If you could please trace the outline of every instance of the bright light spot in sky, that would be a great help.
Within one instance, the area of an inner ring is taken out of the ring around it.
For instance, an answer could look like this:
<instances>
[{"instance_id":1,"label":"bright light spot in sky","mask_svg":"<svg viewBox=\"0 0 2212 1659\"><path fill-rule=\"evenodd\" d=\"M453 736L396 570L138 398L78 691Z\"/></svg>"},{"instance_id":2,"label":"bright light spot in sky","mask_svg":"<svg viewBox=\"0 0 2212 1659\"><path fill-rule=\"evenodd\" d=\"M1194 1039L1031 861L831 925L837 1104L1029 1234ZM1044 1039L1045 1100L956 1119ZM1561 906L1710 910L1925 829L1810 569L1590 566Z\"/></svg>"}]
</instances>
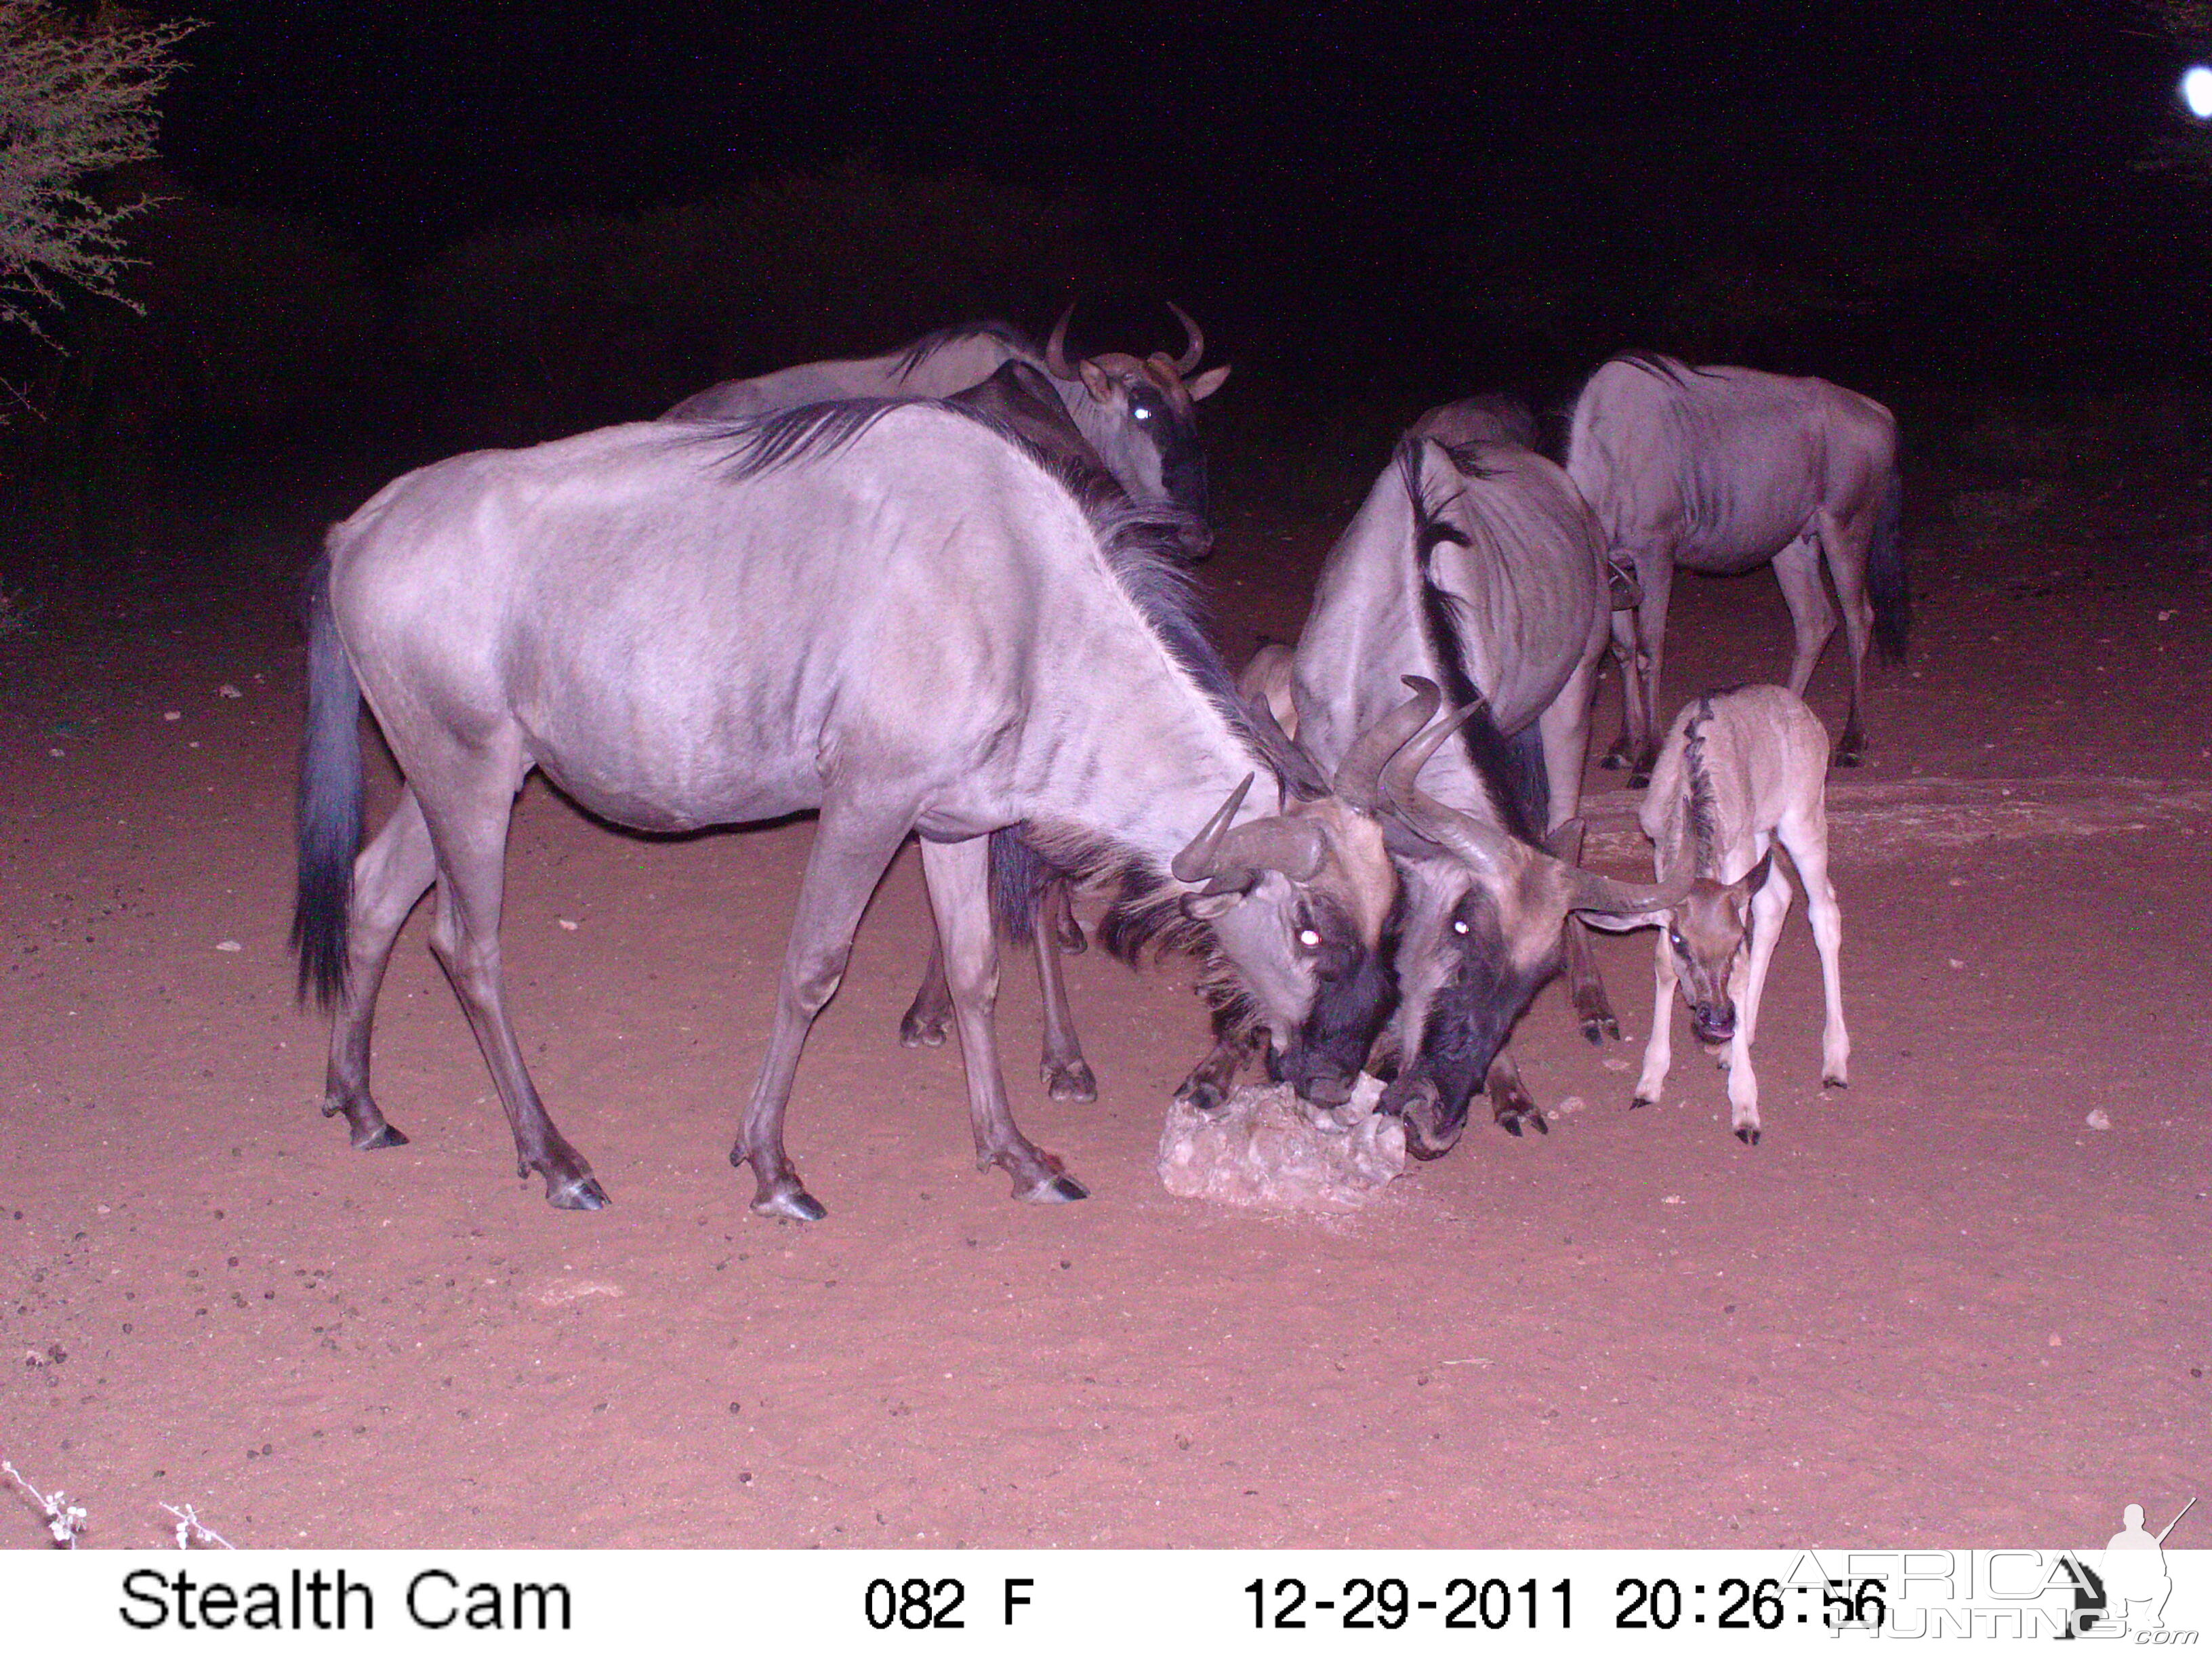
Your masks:
<instances>
[{"instance_id":1,"label":"bright light spot in sky","mask_svg":"<svg viewBox=\"0 0 2212 1659\"><path fill-rule=\"evenodd\" d=\"M2212 68L2201 64L2191 68L2181 76L2180 91L2184 102L2192 116L2200 120L2212 118Z\"/></svg>"}]
</instances>

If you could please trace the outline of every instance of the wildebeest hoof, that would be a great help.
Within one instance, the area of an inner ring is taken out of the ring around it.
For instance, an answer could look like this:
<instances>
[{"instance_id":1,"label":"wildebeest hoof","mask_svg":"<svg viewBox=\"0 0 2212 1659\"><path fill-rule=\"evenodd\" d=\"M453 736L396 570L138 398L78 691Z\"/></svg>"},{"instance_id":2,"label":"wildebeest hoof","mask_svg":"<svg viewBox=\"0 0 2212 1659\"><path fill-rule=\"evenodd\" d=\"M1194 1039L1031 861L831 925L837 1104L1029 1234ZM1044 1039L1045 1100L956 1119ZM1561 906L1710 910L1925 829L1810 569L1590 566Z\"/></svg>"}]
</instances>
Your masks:
<instances>
[{"instance_id":1,"label":"wildebeest hoof","mask_svg":"<svg viewBox=\"0 0 2212 1659\"><path fill-rule=\"evenodd\" d=\"M749 1206L754 1213L773 1218L805 1222L818 1221L827 1215L826 1208L807 1193L794 1177L762 1186Z\"/></svg>"},{"instance_id":2,"label":"wildebeest hoof","mask_svg":"<svg viewBox=\"0 0 2212 1659\"><path fill-rule=\"evenodd\" d=\"M409 1137L387 1122L367 1132L356 1131L351 1138L351 1144L356 1150L371 1151L402 1146L409 1144Z\"/></svg>"},{"instance_id":3,"label":"wildebeest hoof","mask_svg":"<svg viewBox=\"0 0 2212 1659\"><path fill-rule=\"evenodd\" d=\"M1441 1158L1452 1150L1460 1137L1456 1133L1440 1142L1430 1139L1412 1116L1402 1119L1406 1130L1405 1143L1408 1154L1418 1160L1427 1162Z\"/></svg>"},{"instance_id":4,"label":"wildebeest hoof","mask_svg":"<svg viewBox=\"0 0 2212 1659\"><path fill-rule=\"evenodd\" d=\"M1580 1027L1583 1036L1593 1046L1601 1046L1607 1038L1617 1041L1620 1039L1621 1032L1616 1018L1608 1014L1587 1016L1581 1022Z\"/></svg>"},{"instance_id":5,"label":"wildebeest hoof","mask_svg":"<svg viewBox=\"0 0 2212 1659\"><path fill-rule=\"evenodd\" d=\"M1630 1110L1635 1110L1654 1106L1657 1103L1656 1098L1638 1095L1632 1098L1630 1104Z\"/></svg>"},{"instance_id":6,"label":"wildebeest hoof","mask_svg":"<svg viewBox=\"0 0 2212 1659\"><path fill-rule=\"evenodd\" d=\"M1076 1179L1063 1173L1055 1173L1016 1195L1021 1201L1036 1204L1057 1204L1086 1200L1090 1195L1087 1188Z\"/></svg>"},{"instance_id":7,"label":"wildebeest hoof","mask_svg":"<svg viewBox=\"0 0 2212 1659\"><path fill-rule=\"evenodd\" d=\"M1639 766L1632 772L1627 782L1627 787L1632 789L1643 789L1648 787L1650 781L1650 774L1648 769Z\"/></svg>"},{"instance_id":8,"label":"wildebeest hoof","mask_svg":"<svg viewBox=\"0 0 2212 1659\"><path fill-rule=\"evenodd\" d=\"M1190 1079L1178 1089L1175 1097L1176 1102L1203 1112L1217 1112L1224 1105L1228 1097L1227 1091L1220 1085L1209 1079Z\"/></svg>"},{"instance_id":9,"label":"wildebeest hoof","mask_svg":"<svg viewBox=\"0 0 2212 1659\"><path fill-rule=\"evenodd\" d=\"M1609 770L1621 770L1632 766L1632 757L1624 744L1617 744L1601 758L1600 764L1602 769Z\"/></svg>"},{"instance_id":10,"label":"wildebeest hoof","mask_svg":"<svg viewBox=\"0 0 2212 1659\"><path fill-rule=\"evenodd\" d=\"M922 1014L910 1010L902 1019L900 1029L900 1040L902 1045L910 1048L924 1046L936 1048L943 1046L946 1039L950 1023L949 1016L942 1013Z\"/></svg>"},{"instance_id":11,"label":"wildebeest hoof","mask_svg":"<svg viewBox=\"0 0 2212 1659\"><path fill-rule=\"evenodd\" d=\"M1738 1127L1735 1131L1735 1137L1747 1146L1758 1145L1760 1138L1760 1131L1757 1127Z\"/></svg>"},{"instance_id":12,"label":"wildebeest hoof","mask_svg":"<svg viewBox=\"0 0 2212 1659\"><path fill-rule=\"evenodd\" d=\"M549 1178L547 1194L548 1202L556 1208L568 1210L594 1211L605 1207L611 1200L594 1176L586 1173L556 1182Z\"/></svg>"},{"instance_id":13,"label":"wildebeest hoof","mask_svg":"<svg viewBox=\"0 0 2212 1659\"><path fill-rule=\"evenodd\" d=\"M1842 1076L1824 1076L1822 1079L1822 1088L1844 1089L1848 1087L1848 1079Z\"/></svg>"},{"instance_id":14,"label":"wildebeest hoof","mask_svg":"<svg viewBox=\"0 0 2212 1659\"><path fill-rule=\"evenodd\" d=\"M1093 1102L1098 1097L1096 1078L1087 1064L1079 1059L1068 1065L1045 1064L1043 1076L1051 1099L1084 1103Z\"/></svg>"}]
</instances>

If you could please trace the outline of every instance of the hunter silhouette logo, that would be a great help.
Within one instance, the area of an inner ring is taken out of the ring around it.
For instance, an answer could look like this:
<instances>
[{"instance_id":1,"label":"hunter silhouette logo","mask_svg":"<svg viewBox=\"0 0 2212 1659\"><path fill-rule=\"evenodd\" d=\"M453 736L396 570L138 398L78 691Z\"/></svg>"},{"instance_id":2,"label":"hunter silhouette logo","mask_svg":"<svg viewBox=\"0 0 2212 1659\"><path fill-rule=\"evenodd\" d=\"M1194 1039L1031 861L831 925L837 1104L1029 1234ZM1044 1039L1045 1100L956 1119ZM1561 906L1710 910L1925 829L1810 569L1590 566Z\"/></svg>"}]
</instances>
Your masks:
<instances>
[{"instance_id":1,"label":"hunter silhouette logo","mask_svg":"<svg viewBox=\"0 0 2212 1659\"><path fill-rule=\"evenodd\" d=\"M2140 1504L2127 1504L2123 1516L2123 1530L2108 1540L2100 1567L2112 1616L2127 1630L2163 1631L2162 1612L2172 1588L2161 1549L2166 1538L2197 1501L2192 1496L2165 1528L2154 1536L2143 1529L2143 1511Z\"/></svg>"},{"instance_id":2,"label":"hunter silhouette logo","mask_svg":"<svg viewBox=\"0 0 2212 1659\"><path fill-rule=\"evenodd\" d=\"M2145 1530L2142 1506L2130 1503L2123 1511L2123 1529L2109 1540L2095 1568L2071 1553L2062 1559L2059 1571L2074 1586L2074 1611L2063 1640L2093 1632L2102 1637L2165 1631L2162 1614L2172 1586L2163 1557L2163 1542L2197 1500L2192 1496L2163 1529L2154 1535Z\"/></svg>"}]
</instances>

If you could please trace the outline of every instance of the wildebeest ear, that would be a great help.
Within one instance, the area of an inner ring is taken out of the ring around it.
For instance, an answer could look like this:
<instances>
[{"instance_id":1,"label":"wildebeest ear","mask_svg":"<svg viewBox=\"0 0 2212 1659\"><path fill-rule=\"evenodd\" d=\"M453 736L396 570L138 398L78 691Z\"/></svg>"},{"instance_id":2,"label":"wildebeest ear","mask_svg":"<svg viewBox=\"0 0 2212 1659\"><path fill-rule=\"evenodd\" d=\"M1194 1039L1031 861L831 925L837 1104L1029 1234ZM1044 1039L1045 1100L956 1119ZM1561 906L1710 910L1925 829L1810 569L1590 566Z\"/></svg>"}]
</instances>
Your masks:
<instances>
[{"instance_id":1,"label":"wildebeest ear","mask_svg":"<svg viewBox=\"0 0 2212 1659\"><path fill-rule=\"evenodd\" d=\"M1767 881L1773 860L1773 850L1771 844L1766 852L1745 876L1732 886L1739 896L1747 899L1759 890Z\"/></svg>"},{"instance_id":2,"label":"wildebeest ear","mask_svg":"<svg viewBox=\"0 0 2212 1659\"><path fill-rule=\"evenodd\" d=\"M1430 860L1442 862L1449 855L1410 827L1395 814L1386 814L1381 819L1386 850L1390 856L1402 862Z\"/></svg>"},{"instance_id":3,"label":"wildebeest ear","mask_svg":"<svg viewBox=\"0 0 2212 1659\"><path fill-rule=\"evenodd\" d=\"M1086 388L1094 398L1102 403L1110 401L1114 389L1112 380L1093 360L1085 359L1078 364L1079 372Z\"/></svg>"},{"instance_id":4,"label":"wildebeest ear","mask_svg":"<svg viewBox=\"0 0 2212 1659\"><path fill-rule=\"evenodd\" d=\"M1182 912L1186 917L1197 921L1210 922L1243 900L1245 895L1242 890L1214 894L1200 892L1186 894L1180 902Z\"/></svg>"},{"instance_id":5,"label":"wildebeest ear","mask_svg":"<svg viewBox=\"0 0 2212 1659\"><path fill-rule=\"evenodd\" d=\"M1218 390L1230 375L1231 365L1220 365L1185 382L1185 389L1194 402L1202 400Z\"/></svg>"}]
</instances>

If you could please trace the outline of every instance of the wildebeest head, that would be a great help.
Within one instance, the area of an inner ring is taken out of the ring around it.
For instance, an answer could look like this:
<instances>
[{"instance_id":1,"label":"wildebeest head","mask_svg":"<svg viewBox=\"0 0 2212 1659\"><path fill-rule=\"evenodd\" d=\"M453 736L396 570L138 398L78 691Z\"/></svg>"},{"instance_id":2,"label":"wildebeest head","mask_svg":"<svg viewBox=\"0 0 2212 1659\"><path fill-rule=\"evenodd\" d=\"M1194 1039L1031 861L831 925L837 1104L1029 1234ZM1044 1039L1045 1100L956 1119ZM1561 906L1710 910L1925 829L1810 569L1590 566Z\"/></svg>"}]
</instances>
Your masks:
<instances>
[{"instance_id":1,"label":"wildebeest head","mask_svg":"<svg viewBox=\"0 0 2212 1659\"><path fill-rule=\"evenodd\" d=\"M1197 889L1182 900L1185 915L1209 924L1222 953L1236 968L1254 1013L1270 1032L1274 1071L1308 1100L1327 1106L1346 1102L1377 1035L1397 1004L1395 955L1401 890L1380 817L1380 774L1389 757L1425 725L1434 704L1416 698L1363 734L1341 763L1329 789L1313 771L1303 789L1285 787L1283 812L1231 826L1252 781L1249 776L1170 866L1174 878Z\"/></svg>"},{"instance_id":2,"label":"wildebeest head","mask_svg":"<svg viewBox=\"0 0 2212 1659\"><path fill-rule=\"evenodd\" d=\"M1126 353L1108 352L1071 363L1066 354L1066 336L1073 306L1062 313L1046 345L1045 365L1060 381L1081 386L1088 398L1073 400L1073 411L1087 440L1133 499L1142 501L1166 501L1191 518L1181 538L1184 557L1195 562L1211 552L1207 471L1195 423L1194 404L1220 388L1231 370L1221 365L1189 379L1202 357L1205 337L1188 315L1170 303L1188 333L1186 350L1176 359L1158 352L1141 359Z\"/></svg>"},{"instance_id":3,"label":"wildebeest head","mask_svg":"<svg viewBox=\"0 0 2212 1659\"><path fill-rule=\"evenodd\" d=\"M1480 1089L1513 1024L1561 964L1563 927L1572 914L1594 920L1641 918L1679 902L1688 890L1687 878L1662 889L1623 884L1577 867L1582 830L1578 820L1553 831L1548 849L1522 841L1498 825L1446 806L1420 790L1415 780L1428 756L1481 708L1477 704L1443 720L1398 752L1383 771L1382 789L1397 821L1413 838L1400 844L1407 898L1399 963L1403 1001L1400 1021L1401 1069L1382 1104L1407 1120L1409 1149L1419 1156L1437 1157L1457 1140L1473 1095ZM1439 696L1432 684L1408 677L1434 708Z\"/></svg>"},{"instance_id":4,"label":"wildebeest head","mask_svg":"<svg viewBox=\"0 0 2212 1659\"><path fill-rule=\"evenodd\" d=\"M1686 896L1669 909L1619 920L1620 927L1656 922L1663 927L1682 998L1689 1008L1693 1032L1702 1044L1714 1048L1729 1043L1734 1034L1737 1012L1729 987L1731 976L1749 941L1752 897L1765 882L1773 859L1771 848L1743 878L1729 884L1699 876L1693 880ZM1654 1019L1664 1018L1664 1011L1655 1010Z\"/></svg>"}]
</instances>

